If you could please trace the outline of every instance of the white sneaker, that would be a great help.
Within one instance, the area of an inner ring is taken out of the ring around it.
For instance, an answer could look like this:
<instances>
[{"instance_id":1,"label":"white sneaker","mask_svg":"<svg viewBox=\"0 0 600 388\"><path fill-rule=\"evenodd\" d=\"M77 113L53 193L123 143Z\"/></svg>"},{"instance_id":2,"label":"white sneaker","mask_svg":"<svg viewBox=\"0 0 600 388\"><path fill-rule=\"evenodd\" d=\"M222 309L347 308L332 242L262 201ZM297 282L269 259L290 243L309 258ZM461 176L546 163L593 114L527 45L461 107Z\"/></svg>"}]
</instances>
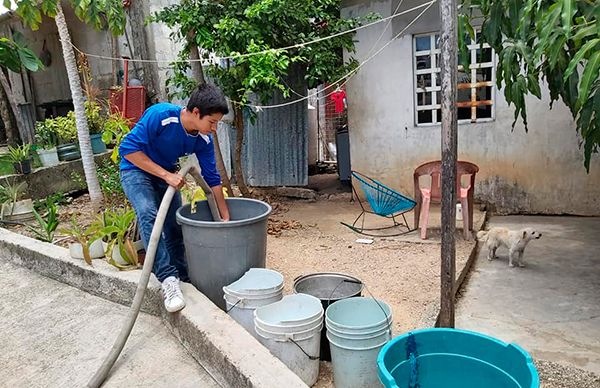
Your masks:
<instances>
[{"instance_id":1,"label":"white sneaker","mask_svg":"<svg viewBox=\"0 0 600 388\"><path fill-rule=\"evenodd\" d=\"M163 293L165 309L169 312L173 313L182 310L185 306L185 302L179 284L179 279L171 275L162 282L162 293Z\"/></svg>"}]
</instances>

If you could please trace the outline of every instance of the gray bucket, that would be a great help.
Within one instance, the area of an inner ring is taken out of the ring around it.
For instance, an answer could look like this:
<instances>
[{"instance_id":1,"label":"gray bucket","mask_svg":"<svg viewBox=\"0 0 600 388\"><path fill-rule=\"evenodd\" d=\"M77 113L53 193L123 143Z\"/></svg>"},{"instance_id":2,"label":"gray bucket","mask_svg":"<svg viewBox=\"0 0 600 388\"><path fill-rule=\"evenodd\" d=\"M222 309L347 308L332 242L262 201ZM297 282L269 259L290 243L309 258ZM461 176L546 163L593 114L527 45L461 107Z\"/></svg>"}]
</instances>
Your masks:
<instances>
[{"instance_id":1,"label":"gray bucket","mask_svg":"<svg viewBox=\"0 0 600 388\"><path fill-rule=\"evenodd\" d=\"M201 201L196 204L197 209L195 214L190 214L190 205L186 205L177 210L176 217L178 222L182 227L183 238L186 250L186 259L191 283L221 309L226 310L223 288L242 277L251 268L264 268L266 259L267 225L267 220L272 208L267 203L257 200L242 198L227 198L231 222L213 222L207 201Z\"/></svg>"},{"instance_id":2,"label":"gray bucket","mask_svg":"<svg viewBox=\"0 0 600 388\"><path fill-rule=\"evenodd\" d=\"M295 279L293 289L295 293L303 293L308 294L320 299L324 310L326 311L328 307L336 301L352 297L362 296L363 284L358 278L341 273L325 272L301 276ZM321 335L320 359L324 361L331 361L330 347L326 332L326 328L323 327Z\"/></svg>"}]
</instances>

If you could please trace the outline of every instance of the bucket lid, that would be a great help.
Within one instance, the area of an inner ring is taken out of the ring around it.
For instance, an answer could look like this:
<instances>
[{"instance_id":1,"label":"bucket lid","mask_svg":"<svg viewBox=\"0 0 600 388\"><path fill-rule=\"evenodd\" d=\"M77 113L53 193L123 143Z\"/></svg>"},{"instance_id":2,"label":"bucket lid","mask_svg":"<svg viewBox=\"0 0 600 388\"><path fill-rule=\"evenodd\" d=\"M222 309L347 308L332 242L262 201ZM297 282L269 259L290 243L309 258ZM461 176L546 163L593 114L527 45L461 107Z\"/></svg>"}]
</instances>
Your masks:
<instances>
[{"instance_id":1,"label":"bucket lid","mask_svg":"<svg viewBox=\"0 0 600 388\"><path fill-rule=\"evenodd\" d=\"M361 331L365 329L379 327L387 327L391 325L392 319L391 309L385 302L371 298L359 297L354 297L334 302L326 311L326 325L340 329L357 330Z\"/></svg>"},{"instance_id":2,"label":"bucket lid","mask_svg":"<svg viewBox=\"0 0 600 388\"><path fill-rule=\"evenodd\" d=\"M260 307L255 310L255 318L267 325L282 326L295 326L310 322L319 316L323 314L323 308L320 300L312 296L304 294L294 294L292 295L284 296L282 300L266 306Z\"/></svg>"},{"instance_id":3,"label":"bucket lid","mask_svg":"<svg viewBox=\"0 0 600 388\"><path fill-rule=\"evenodd\" d=\"M283 286L284 279L282 275L276 271L262 268L250 268L241 278L227 286L223 287L223 292L238 296L257 295L266 294L281 290Z\"/></svg>"}]
</instances>

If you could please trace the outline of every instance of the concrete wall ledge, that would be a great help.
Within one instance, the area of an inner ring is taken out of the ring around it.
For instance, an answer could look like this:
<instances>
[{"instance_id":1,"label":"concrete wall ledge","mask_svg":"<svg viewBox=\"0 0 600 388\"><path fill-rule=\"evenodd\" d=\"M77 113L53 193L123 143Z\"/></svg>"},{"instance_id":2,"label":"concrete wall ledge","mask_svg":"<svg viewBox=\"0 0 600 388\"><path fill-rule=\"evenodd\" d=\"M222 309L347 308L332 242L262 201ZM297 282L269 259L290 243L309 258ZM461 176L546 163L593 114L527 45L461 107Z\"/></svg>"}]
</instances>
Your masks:
<instances>
[{"instance_id":1,"label":"concrete wall ledge","mask_svg":"<svg viewBox=\"0 0 600 388\"><path fill-rule=\"evenodd\" d=\"M25 175L19 174L6 175L0 177L0 183L7 179L12 183L16 183L27 182L26 189L28 197L34 199L41 199L55 193L61 192L65 194L88 188L85 184L73 179L72 174L76 173L83 178L84 174L83 167L81 158L76 160L61 162L57 166L49 167L42 167L35 169L29 174ZM109 159L112 150L99 154L93 156L97 164L104 160Z\"/></svg>"},{"instance_id":2,"label":"concrete wall ledge","mask_svg":"<svg viewBox=\"0 0 600 388\"><path fill-rule=\"evenodd\" d=\"M240 388L281 388L308 387L297 376L275 357L242 327L216 306L205 296L189 284L183 284L182 289L186 298L187 307L179 313L169 314L164 310L158 281L152 276L143 301L142 311L161 316L167 326L196 360L213 375L215 379L225 386ZM44 276L48 277L111 301L130 306L140 275L140 271L119 271L103 260L93 260L93 267L70 257L67 249L43 242L0 228L0 259L28 268ZM112 344L107 344L107 352Z\"/></svg>"}]
</instances>

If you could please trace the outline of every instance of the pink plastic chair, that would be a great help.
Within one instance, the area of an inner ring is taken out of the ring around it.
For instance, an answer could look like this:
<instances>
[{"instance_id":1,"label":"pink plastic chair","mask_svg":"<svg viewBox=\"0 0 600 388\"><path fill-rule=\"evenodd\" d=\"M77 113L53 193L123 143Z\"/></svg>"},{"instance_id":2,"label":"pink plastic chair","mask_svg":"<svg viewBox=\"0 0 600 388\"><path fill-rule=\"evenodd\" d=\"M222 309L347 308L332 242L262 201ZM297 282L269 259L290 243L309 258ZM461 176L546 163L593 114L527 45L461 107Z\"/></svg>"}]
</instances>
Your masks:
<instances>
[{"instance_id":1,"label":"pink plastic chair","mask_svg":"<svg viewBox=\"0 0 600 388\"><path fill-rule=\"evenodd\" d=\"M415 169L414 176L414 181L415 199L417 203L415 210L415 228L420 228L421 239L427 239L427 228L429 216L429 209L432 202L437 203L441 203L441 161L433 161L421 165ZM476 174L479 170L478 166L472 163L464 161L457 161L457 202L461 202L462 210L464 239L470 240L473 227L473 203L475 180ZM420 187L419 178L426 175L431 176L431 186L428 188ZM465 175L470 175L469 183L467 187L462 187L461 179Z\"/></svg>"}]
</instances>

